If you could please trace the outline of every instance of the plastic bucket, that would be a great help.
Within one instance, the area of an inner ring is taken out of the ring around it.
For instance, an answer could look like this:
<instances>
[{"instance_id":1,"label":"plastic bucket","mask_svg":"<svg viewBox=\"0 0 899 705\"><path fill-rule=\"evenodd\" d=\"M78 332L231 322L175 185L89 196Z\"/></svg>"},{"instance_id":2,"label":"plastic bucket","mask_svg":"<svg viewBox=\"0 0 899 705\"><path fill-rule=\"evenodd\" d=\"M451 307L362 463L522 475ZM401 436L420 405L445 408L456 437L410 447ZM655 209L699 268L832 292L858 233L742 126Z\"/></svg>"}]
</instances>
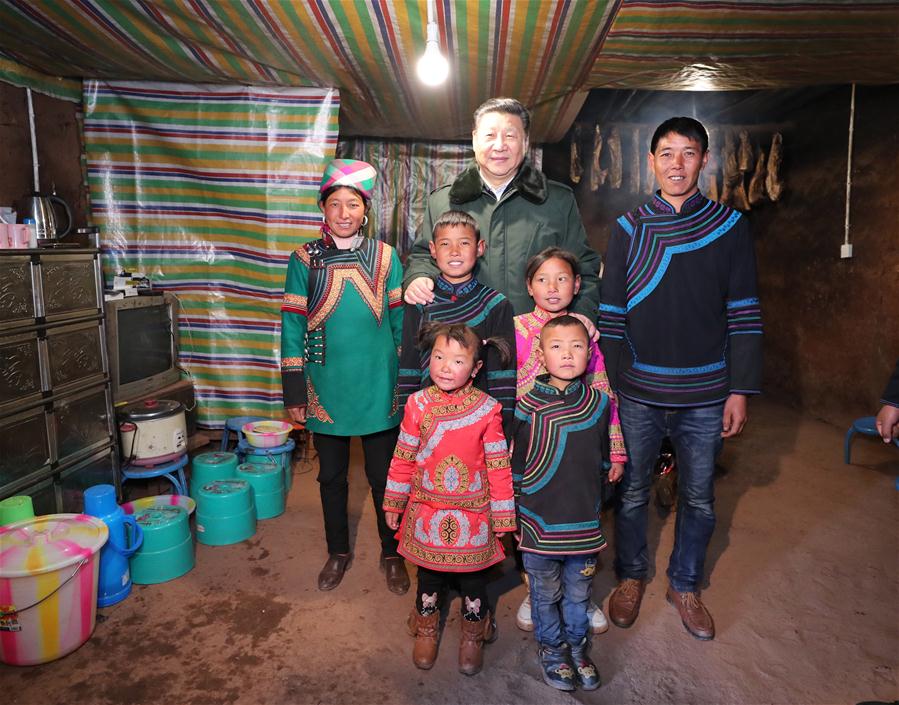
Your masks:
<instances>
[{"instance_id":1,"label":"plastic bucket","mask_svg":"<svg viewBox=\"0 0 899 705\"><path fill-rule=\"evenodd\" d=\"M289 492L292 486L293 475L292 470L292 455L296 444L293 439L289 439L283 445L270 448L257 448L244 441L239 444L237 451L248 463L264 463L271 462L280 463L283 469L285 493Z\"/></svg>"},{"instance_id":2,"label":"plastic bucket","mask_svg":"<svg viewBox=\"0 0 899 705\"><path fill-rule=\"evenodd\" d=\"M57 659L77 649L89 638L95 627L99 568L99 551L108 539L108 527L99 519L83 514L54 514L21 521L0 528L0 661L12 665L34 665Z\"/></svg>"},{"instance_id":3,"label":"plastic bucket","mask_svg":"<svg viewBox=\"0 0 899 705\"><path fill-rule=\"evenodd\" d=\"M139 510L133 515L143 534L143 544L130 560L131 575L133 582L139 584L154 584L166 582L184 575L194 567L194 555L193 542L188 521L188 510L178 505L163 506L156 505Z\"/></svg>"},{"instance_id":4,"label":"plastic bucket","mask_svg":"<svg viewBox=\"0 0 899 705\"><path fill-rule=\"evenodd\" d=\"M284 512L285 506L285 495L283 483L283 470L280 464L267 462L265 463L245 463L238 466L238 477L249 482L252 488L257 520L263 520L278 516Z\"/></svg>"},{"instance_id":5,"label":"plastic bucket","mask_svg":"<svg viewBox=\"0 0 899 705\"><path fill-rule=\"evenodd\" d=\"M191 463L189 495L196 501L200 487L213 481L235 478L238 464L238 458L236 454L229 452L210 452L195 456Z\"/></svg>"},{"instance_id":6,"label":"plastic bucket","mask_svg":"<svg viewBox=\"0 0 899 705\"><path fill-rule=\"evenodd\" d=\"M256 511L250 484L245 480L217 480L200 487L197 499L196 528L198 542L208 545L228 545L248 539L254 535L256 527Z\"/></svg>"}]
</instances>

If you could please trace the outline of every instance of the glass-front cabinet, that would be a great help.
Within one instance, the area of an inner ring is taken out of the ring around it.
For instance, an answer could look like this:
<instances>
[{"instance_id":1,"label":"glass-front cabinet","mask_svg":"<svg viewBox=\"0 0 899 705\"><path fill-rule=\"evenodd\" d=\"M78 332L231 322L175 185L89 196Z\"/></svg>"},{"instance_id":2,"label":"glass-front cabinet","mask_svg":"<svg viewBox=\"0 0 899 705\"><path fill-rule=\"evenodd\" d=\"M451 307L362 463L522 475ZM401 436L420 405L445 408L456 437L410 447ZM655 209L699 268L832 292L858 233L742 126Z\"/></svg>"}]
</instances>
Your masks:
<instances>
[{"instance_id":1,"label":"glass-front cabinet","mask_svg":"<svg viewBox=\"0 0 899 705\"><path fill-rule=\"evenodd\" d=\"M100 252L94 248L50 250L0 250L0 499L15 495L31 495L36 514L82 511L82 491L92 484L108 483L120 488L116 431L109 382L109 369L104 328Z\"/></svg>"}]
</instances>

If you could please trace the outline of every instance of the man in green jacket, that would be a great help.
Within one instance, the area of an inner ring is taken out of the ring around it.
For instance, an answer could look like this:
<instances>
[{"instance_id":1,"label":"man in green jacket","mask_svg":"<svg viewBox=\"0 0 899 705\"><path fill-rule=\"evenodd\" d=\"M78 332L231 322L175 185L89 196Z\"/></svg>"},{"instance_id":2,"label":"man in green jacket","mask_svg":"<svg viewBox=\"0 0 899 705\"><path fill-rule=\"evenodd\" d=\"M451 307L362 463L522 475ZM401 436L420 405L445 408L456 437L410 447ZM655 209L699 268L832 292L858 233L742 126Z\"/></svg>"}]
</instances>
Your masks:
<instances>
[{"instance_id":1,"label":"man in green jacket","mask_svg":"<svg viewBox=\"0 0 899 705\"><path fill-rule=\"evenodd\" d=\"M533 303L528 295L524 279L526 263L530 257L550 246L558 246L574 253L580 264L581 287L571 310L586 317L592 334L597 313L599 256L589 246L572 190L565 185L549 180L526 160L530 119L529 111L516 99L492 98L475 110L472 140L476 161L451 184L444 185L431 193L420 232L409 254L403 283L406 303L428 305L433 299L434 278L439 274L429 252L433 224L441 214L450 209L465 211L476 219L487 248L475 271L478 281L506 295L517 315L533 310Z\"/></svg>"}]
</instances>

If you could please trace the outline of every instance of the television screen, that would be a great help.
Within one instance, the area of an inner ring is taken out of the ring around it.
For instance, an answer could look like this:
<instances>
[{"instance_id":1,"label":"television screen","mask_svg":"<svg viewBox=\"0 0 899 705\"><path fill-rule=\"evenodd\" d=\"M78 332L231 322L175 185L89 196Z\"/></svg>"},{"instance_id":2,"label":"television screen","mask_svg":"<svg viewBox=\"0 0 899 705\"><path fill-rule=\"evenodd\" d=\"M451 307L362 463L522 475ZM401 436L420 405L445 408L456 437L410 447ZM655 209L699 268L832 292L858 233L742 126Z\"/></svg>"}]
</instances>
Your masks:
<instances>
[{"instance_id":1,"label":"television screen","mask_svg":"<svg viewBox=\"0 0 899 705\"><path fill-rule=\"evenodd\" d=\"M122 385L165 372L172 367L172 337L168 308L164 303L158 305L128 309L122 309L117 312L118 338L119 384Z\"/></svg>"}]
</instances>

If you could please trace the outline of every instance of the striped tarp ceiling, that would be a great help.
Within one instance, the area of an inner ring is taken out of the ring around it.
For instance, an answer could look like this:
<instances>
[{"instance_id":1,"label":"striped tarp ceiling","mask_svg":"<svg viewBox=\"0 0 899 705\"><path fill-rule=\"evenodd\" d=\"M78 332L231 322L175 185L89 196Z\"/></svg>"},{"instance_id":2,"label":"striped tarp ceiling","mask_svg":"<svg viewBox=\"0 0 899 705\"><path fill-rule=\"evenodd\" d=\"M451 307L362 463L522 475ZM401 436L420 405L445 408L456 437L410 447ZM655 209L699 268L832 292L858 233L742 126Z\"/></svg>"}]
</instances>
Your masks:
<instances>
[{"instance_id":1,"label":"striped tarp ceiling","mask_svg":"<svg viewBox=\"0 0 899 705\"><path fill-rule=\"evenodd\" d=\"M535 110L533 139L550 142L563 136L590 88L724 89L778 87L847 82L899 83L899 3L892 0L832 0L828 2L771 0L436 0L441 45L451 60L451 78L444 87L428 90L418 83L414 69L425 42L426 0L0 0L0 54L51 76L264 85L338 87L342 96L341 134L445 140L467 137L472 110L488 96L515 95Z\"/></svg>"},{"instance_id":2,"label":"striped tarp ceiling","mask_svg":"<svg viewBox=\"0 0 899 705\"><path fill-rule=\"evenodd\" d=\"M489 95L513 94L535 108L535 138L539 141L561 138L586 96L575 89L587 76L615 3L607 0L497 0L490 2L442 0L436 4L442 43L451 59L452 80L437 91L419 85L414 67L425 45L427 0L308 0L0 0L0 46L12 58L52 75L132 79L338 87L342 95L341 133L392 137L455 139L469 133L472 110Z\"/></svg>"},{"instance_id":3,"label":"striped tarp ceiling","mask_svg":"<svg viewBox=\"0 0 899 705\"><path fill-rule=\"evenodd\" d=\"M629 0L622 3L585 86L591 88L731 90L793 87L813 85L853 83L883 84L899 82L899 3L892 0L831 0L827 2L770 0L691 0L687 1Z\"/></svg>"}]
</instances>

